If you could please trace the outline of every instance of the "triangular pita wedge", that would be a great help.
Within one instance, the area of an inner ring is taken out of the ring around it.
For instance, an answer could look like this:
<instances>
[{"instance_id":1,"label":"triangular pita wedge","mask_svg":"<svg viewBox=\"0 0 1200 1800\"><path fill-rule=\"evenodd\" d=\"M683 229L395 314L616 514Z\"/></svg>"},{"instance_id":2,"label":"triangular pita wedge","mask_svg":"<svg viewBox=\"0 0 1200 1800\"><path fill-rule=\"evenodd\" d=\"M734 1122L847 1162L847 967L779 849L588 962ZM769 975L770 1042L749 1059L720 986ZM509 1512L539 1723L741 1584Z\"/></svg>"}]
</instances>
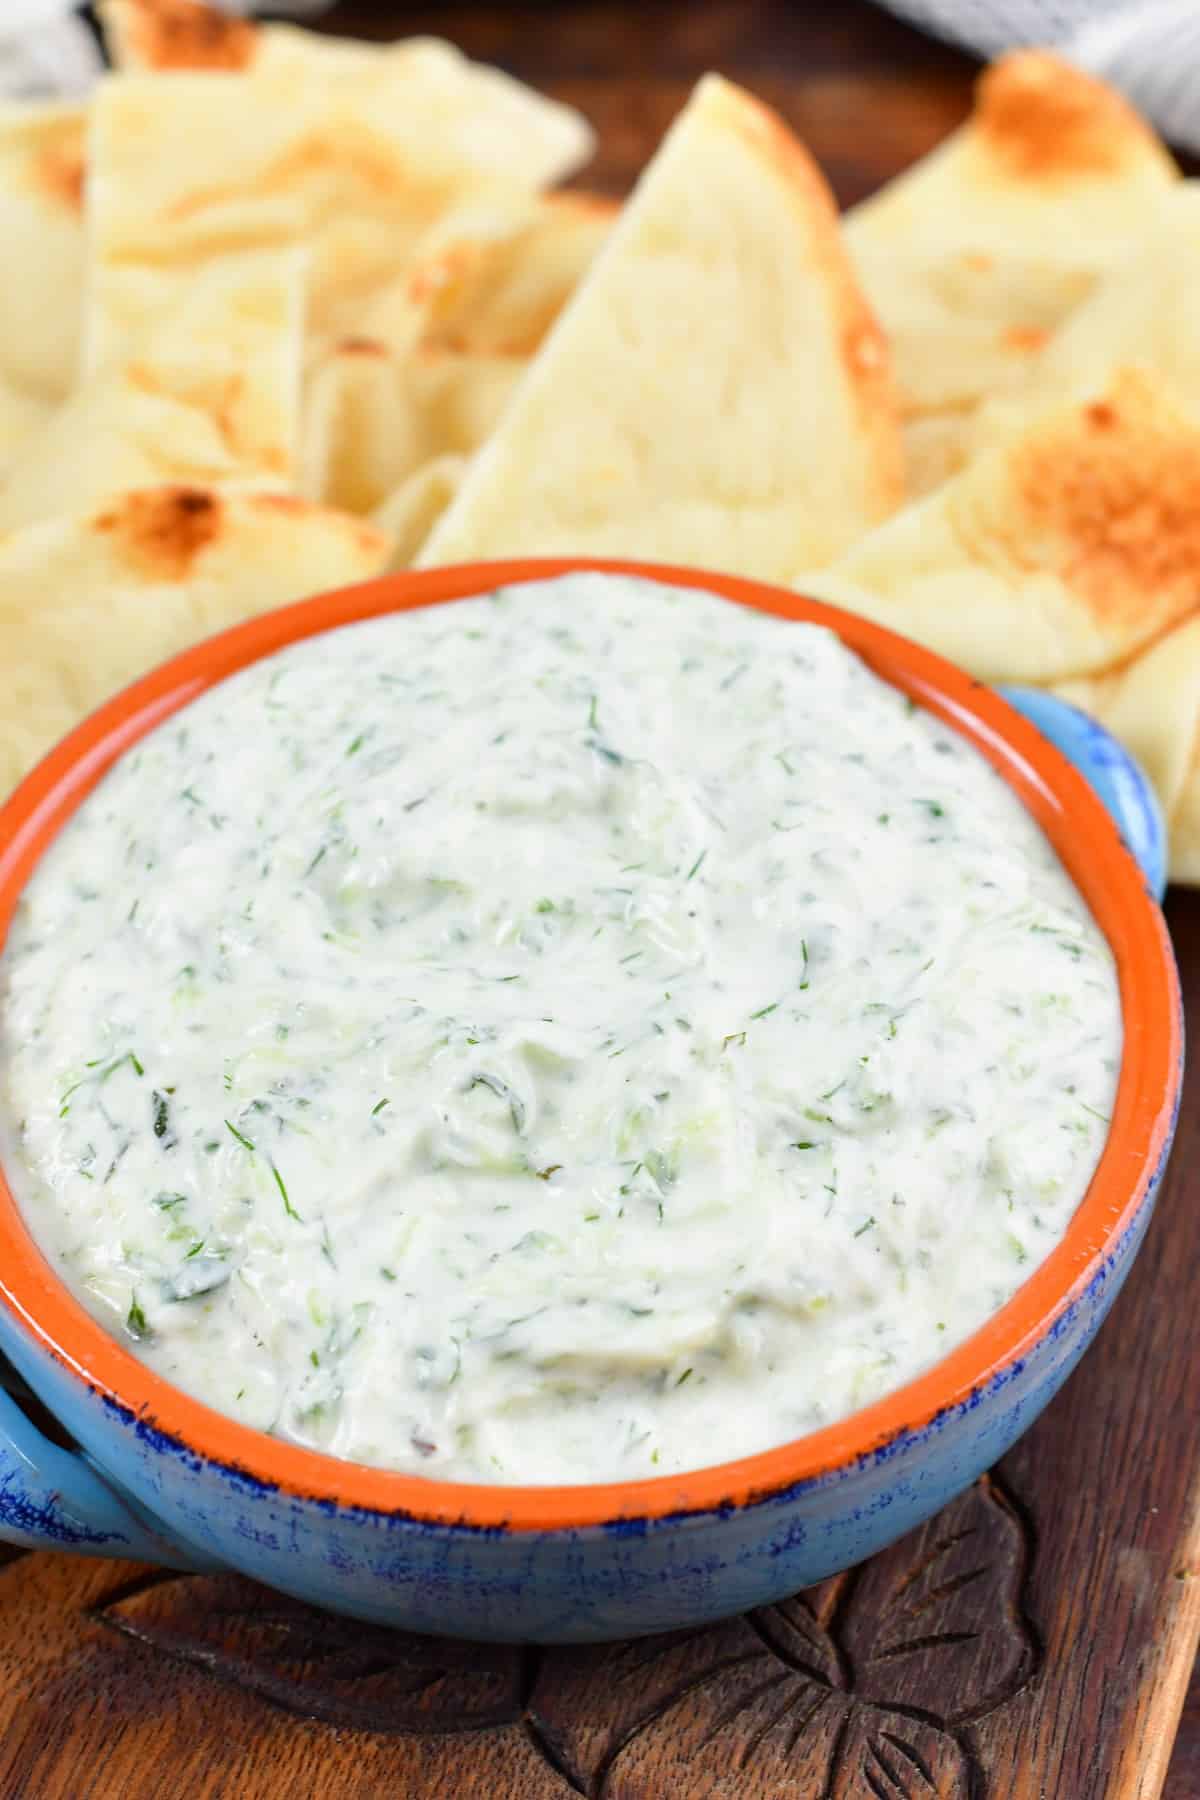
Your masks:
<instances>
[{"instance_id":1,"label":"triangular pita wedge","mask_svg":"<svg viewBox=\"0 0 1200 1800\"><path fill-rule=\"evenodd\" d=\"M494 89L488 71L478 71L447 46L422 41L327 68L315 59L288 61L252 75L192 73L109 77L96 92L89 149L90 287L84 358L92 371L121 354L188 283L207 259L234 251L303 241L313 252L309 329L325 338L357 331L366 301L392 280L429 224L467 196L487 189L528 191L575 161L587 143L582 121L521 90ZM544 108L575 147L570 155L545 153Z\"/></svg>"},{"instance_id":2,"label":"triangular pita wedge","mask_svg":"<svg viewBox=\"0 0 1200 1800\"><path fill-rule=\"evenodd\" d=\"M1137 757L1155 785L1168 823L1171 879L1200 886L1200 617L1199 613L1169 632L1123 669L1110 676L1060 685L1058 692L1100 719Z\"/></svg>"},{"instance_id":3,"label":"triangular pita wedge","mask_svg":"<svg viewBox=\"0 0 1200 1800\"><path fill-rule=\"evenodd\" d=\"M962 128L847 216L849 241L904 248L916 237L1045 255L1068 248L1088 257L1118 256L1166 185L1178 178L1178 169L1154 132L1116 90L1046 50L1018 50L998 60L979 76L973 113Z\"/></svg>"},{"instance_id":4,"label":"triangular pita wedge","mask_svg":"<svg viewBox=\"0 0 1200 1800\"><path fill-rule=\"evenodd\" d=\"M983 404L971 425L970 442L973 451L1012 439L1051 406L1065 404L1092 393L1116 366L1135 364L1152 369L1175 395L1200 416L1200 182L1179 183L1160 202L1152 230L1138 243L1136 254L1097 285L1091 296L1028 362L1023 381Z\"/></svg>"},{"instance_id":5,"label":"triangular pita wedge","mask_svg":"<svg viewBox=\"0 0 1200 1800\"><path fill-rule=\"evenodd\" d=\"M867 296L888 332L905 426L910 491L917 496L963 465L970 453L972 413L982 400L1021 384L1038 349L1108 271L1125 262L1179 173L1153 132L1115 91L1045 51L1020 51L1003 58L980 77L972 118L936 150L846 217L846 234Z\"/></svg>"},{"instance_id":6,"label":"triangular pita wedge","mask_svg":"<svg viewBox=\"0 0 1200 1800\"><path fill-rule=\"evenodd\" d=\"M481 202L455 213L424 238L409 268L365 315L363 333L341 342L317 360L308 380L305 413L303 489L311 497L356 511L370 511L432 458L470 454L491 432L520 376L610 229L616 206L588 195L562 195Z\"/></svg>"},{"instance_id":7,"label":"triangular pita wedge","mask_svg":"<svg viewBox=\"0 0 1200 1800\"><path fill-rule=\"evenodd\" d=\"M221 628L305 595L367 578L381 570L390 547L384 534L364 523L284 495L220 495L203 489L176 487L135 492L97 513L47 520L0 538L0 657L5 673L5 704L0 720L0 791L5 791L70 727L112 693L168 656Z\"/></svg>"},{"instance_id":8,"label":"triangular pita wedge","mask_svg":"<svg viewBox=\"0 0 1200 1800\"><path fill-rule=\"evenodd\" d=\"M899 446L885 344L848 268L830 195L811 158L773 114L732 85L710 75L701 83L645 173L586 278L569 302L421 554L421 564L526 552L582 551L640 554L778 578L830 558L897 503L900 491Z\"/></svg>"},{"instance_id":9,"label":"triangular pita wedge","mask_svg":"<svg viewBox=\"0 0 1200 1800\"><path fill-rule=\"evenodd\" d=\"M1098 398L1044 415L1011 445L985 452L934 494L911 505L862 540L834 566L797 583L803 590L859 611L959 662L981 679L1052 682L1113 667L1200 605L1200 425L1149 372L1126 370Z\"/></svg>"},{"instance_id":10,"label":"triangular pita wedge","mask_svg":"<svg viewBox=\"0 0 1200 1800\"><path fill-rule=\"evenodd\" d=\"M374 513L374 522L392 542L390 568L400 570L412 565L436 522L454 497L468 467L468 458L447 454L425 464L404 482Z\"/></svg>"},{"instance_id":11,"label":"triangular pita wedge","mask_svg":"<svg viewBox=\"0 0 1200 1800\"><path fill-rule=\"evenodd\" d=\"M74 380L78 353L80 302L84 262L84 112L75 105L0 104L0 243L3 247L5 274L0 284L0 384L35 400L54 403L64 398Z\"/></svg>"},{"instance_id":12,"label":"triangular pita wedge","mask_svg":"<svg viewBox=\"0 0 1200 1800\"><path fill-rule=\"evenodd\" d=\"M179 306L171 311L136 354L120 360L79 388L30 442L0 495L0 532L59 514L82 512L123 491L166 483L281 488L291 485L297 448L306 256L297 248L239 254L214 261L203 269Z\"/></svg>"}]
</instances>

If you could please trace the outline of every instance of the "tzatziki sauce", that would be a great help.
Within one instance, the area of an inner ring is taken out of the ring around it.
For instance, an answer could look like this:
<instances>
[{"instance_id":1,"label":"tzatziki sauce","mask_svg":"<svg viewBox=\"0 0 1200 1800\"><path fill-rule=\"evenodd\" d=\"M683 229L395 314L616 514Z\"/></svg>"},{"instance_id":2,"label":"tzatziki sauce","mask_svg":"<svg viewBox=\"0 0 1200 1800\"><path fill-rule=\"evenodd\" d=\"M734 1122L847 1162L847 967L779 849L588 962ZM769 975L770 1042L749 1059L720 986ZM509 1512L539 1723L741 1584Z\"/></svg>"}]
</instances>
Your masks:
<instances>
[{"instance_id":1,"label":"tzatziki sauce","mask_svg":"<svg viewBox=\"0 0 1200 1800\"><path fill-rule=\"evenodd\" d=\"M1085 1192L1106 1138L1123 1042L1116 970L1107 944L1040 828L976 749L875 675L828 630L638 578L583 572L356 624L296 643L218 684L126 752L62 830L27 886L0 961L0 1108L5 1168L31 1230L63 1280L110 1332L168 1381L242 1423L342 1458L441 1479L511 1483L615 1481L681 1471L764 1450L837 1420L924 1372L1001 1307L1060 1239Z\"/></svg>"}]
</instances>

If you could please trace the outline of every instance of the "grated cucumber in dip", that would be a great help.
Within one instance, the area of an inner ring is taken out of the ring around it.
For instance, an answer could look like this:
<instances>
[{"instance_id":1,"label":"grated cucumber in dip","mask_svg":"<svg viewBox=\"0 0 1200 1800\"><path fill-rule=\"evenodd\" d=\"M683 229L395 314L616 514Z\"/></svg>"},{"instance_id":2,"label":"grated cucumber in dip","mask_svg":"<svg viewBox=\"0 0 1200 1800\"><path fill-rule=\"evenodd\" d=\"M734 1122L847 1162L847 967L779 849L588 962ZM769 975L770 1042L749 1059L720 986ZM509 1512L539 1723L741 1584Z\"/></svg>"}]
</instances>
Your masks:
<instances>
[{"instance_id":1,"label":"grated cucumber in dip","mask_svg":"<svg viewBox=\"0 0 1200 1800\"><path fill-rule=\"evenodd\" d=\"M240 1421L337 1456L447 1479L542 1483L625 1479L687 1469L773 1447L873 1401L928 1367L1000 1307L1064 1233L1103 1149L1122 1047L1117 981L1109 949L1046 839L980 754L877 678L829 632L645 581L584 573L343 628L256 663L172 718L122 759L69 823L32 878L0 962L0 1099L7 1168L34 1234L87 1308L163 1377Z\"/></svg>"}]
</instances>

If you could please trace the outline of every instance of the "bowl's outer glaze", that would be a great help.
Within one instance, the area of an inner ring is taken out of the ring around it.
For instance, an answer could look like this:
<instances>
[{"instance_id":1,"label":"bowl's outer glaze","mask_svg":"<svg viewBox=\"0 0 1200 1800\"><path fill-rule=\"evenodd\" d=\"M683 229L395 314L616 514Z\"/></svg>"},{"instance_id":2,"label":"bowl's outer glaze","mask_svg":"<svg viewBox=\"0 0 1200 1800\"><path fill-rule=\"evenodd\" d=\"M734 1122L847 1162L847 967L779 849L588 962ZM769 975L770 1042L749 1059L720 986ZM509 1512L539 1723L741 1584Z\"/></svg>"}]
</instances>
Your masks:
<instances>
[{"instance_id":1,"label":"bowl's outer glaze","mask_svg":"<svg viewBox=\"0 0 1200 1800\"><path fill-rule=\"evenodd\" d=\"M585 566L614 567L703 588L770 610L830 623L879 670L966 732L1011 780L1048 830L1118 950L1127 1052L1109 1148L1070 1233L1001 1313L927 1375L862 1414L791 1446L691 1476L592 1489L485 1489L436 1484L333 1462L242 1429L165 1385L104 1333L63 1289L30 1239L0 1176L0 1345L35 1393L84 1448L89 1462L54 1447L0 1394L0 1539L203 1568L228 1566L328 1608L416 1630L477 1638L591 1641L700 1623L776 1599L861 1560L922 1522L1002 1455L1060 1388L1111 1306L1145 1232L1170 1145L1179 1094L1182 1038L1178 985L1163 924L1137 866L1099 804L1061 757L992 695L935 657L862 621L753 583L648 565L561 562L496 565L398 577L290 608L199 647L113 701L54 752L0 814L0 934L38 853L117 753L224 673L298 637L356 618Z\"/></svg>"}]
</instances>

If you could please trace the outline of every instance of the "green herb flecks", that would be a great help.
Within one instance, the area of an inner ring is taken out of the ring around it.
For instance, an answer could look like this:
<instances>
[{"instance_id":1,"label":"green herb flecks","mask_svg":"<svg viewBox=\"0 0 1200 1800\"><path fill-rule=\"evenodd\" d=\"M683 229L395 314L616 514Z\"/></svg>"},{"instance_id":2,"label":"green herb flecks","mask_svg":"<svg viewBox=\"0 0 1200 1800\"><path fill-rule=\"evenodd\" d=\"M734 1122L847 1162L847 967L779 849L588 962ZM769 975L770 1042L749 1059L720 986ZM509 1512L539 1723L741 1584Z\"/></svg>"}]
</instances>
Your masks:
<instances>
[{"instance_id":1,"label":"green herb flecks","mask_svg":"<svg viewBox=\"0 0 1200 1800\"><path fill-rule=\"evenodd\" d=\"M302 1222L301 1216L292 1205L282 1174L273 1160L268 1159L271 1172L283 1202L286 1215L298 1222Z\"/></svg>"},{"instance_id":2,"label":"green herb flecks","mask_svg":"<svg viewBox=\"0 0 1200 1800\"><path fill-rule=\"evenodd\" d=\"M479 1086L483 1086L507 1103L515 1132L519 1135L523 1134L526 1121L526 1109L524 1103L507 1082L498 1076L485 1071L475 1075L468 1085L468 1092Z\"/></svg>"},{"instance_id":3,"label":"green herb flecks","mask_svg":"<svg viewBox=\"0 0 1200 1800\"><path fill-rule=\"evenodd\" d=\"M178 1141L172 1130L170 1120L170 1103L167 1093L160 1090L154 1090L152 1096L153 1118L153 1133L164 1149L174 1148Z\"/></svg>"}]
</instances>

